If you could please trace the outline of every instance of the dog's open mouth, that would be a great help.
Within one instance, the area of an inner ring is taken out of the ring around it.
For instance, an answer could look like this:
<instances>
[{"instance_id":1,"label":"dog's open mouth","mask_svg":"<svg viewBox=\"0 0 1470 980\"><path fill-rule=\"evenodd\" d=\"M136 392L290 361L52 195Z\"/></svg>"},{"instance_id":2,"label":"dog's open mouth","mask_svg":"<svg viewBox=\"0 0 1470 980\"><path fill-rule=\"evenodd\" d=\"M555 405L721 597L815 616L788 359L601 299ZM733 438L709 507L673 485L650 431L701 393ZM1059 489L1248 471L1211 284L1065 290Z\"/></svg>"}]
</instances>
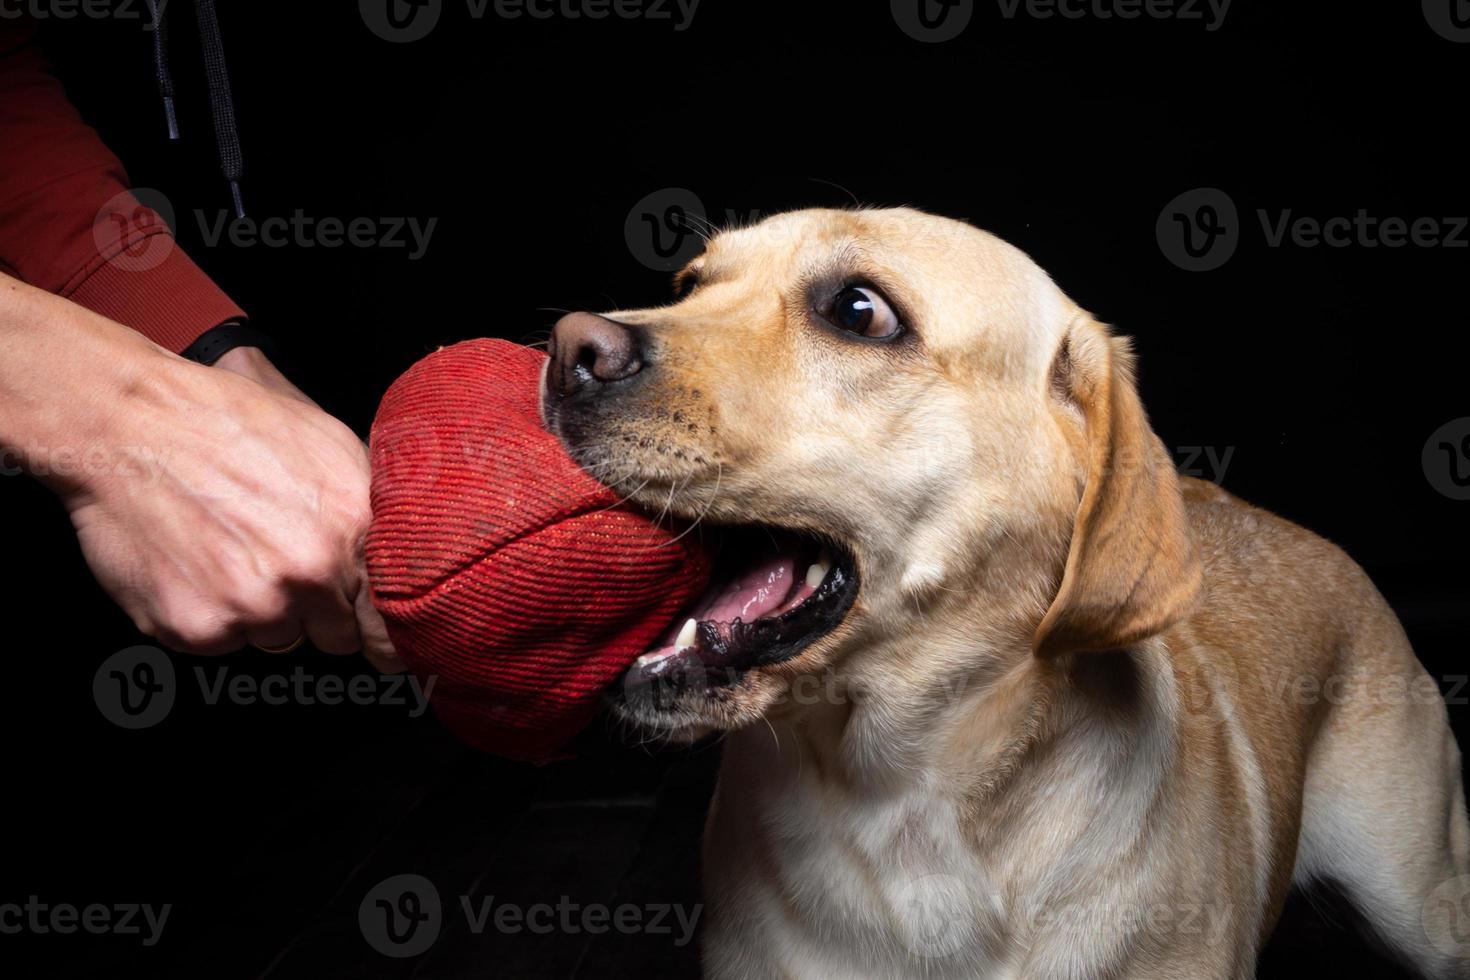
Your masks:
<instances>
[{"instance_id":1,"label":"dog's open mouth","mask_svg":"<svg viewBox=\"0 0 1470 980\"><path fill-rule=\"evenodd\" d=\"M771 527L753 526L714 529L716 558L711 586L629 670L629 681L679 678L681 687L701 678L707 688L733 682L748 670L789 660L840 623L855 599L858 585L855 563L841 547L802 534Z\"/></svg>"}]
</instances>

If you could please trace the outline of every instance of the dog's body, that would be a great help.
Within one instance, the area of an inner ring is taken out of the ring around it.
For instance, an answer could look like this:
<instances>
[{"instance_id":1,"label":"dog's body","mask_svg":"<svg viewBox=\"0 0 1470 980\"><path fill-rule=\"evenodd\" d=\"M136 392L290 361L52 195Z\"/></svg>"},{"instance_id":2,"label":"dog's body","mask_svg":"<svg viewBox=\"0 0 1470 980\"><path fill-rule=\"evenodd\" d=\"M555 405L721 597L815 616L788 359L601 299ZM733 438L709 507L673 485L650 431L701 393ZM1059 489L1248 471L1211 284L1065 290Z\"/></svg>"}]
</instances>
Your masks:
<instances>
[{"instance_id":1,"label":"dog's body","mask_svg":"<svg viewBox=\"0 0 1470 980\"><path fill-rule=\"evenodd\" d=\"M1333 545L1199 481L1185 480L1187 509L1205 570L1205 594L1196 614L1122 656L1128 660L1071 679L1031 658L966 690L939 676L909 712L890 714L812 705L796 718L730 734L706 842L709 974L718 977L1248 977L1291 883L1318 877L1338 880L1385 938L1432 976L1463 976L1463 966L1430 943L1421 916L1461 912L1425 905L1436 888L1466 871L1467 839L1456 748L1435 685L1419 665L1391 611L1359 569Z\"/></svg>"},{"instance_id":2,"label":"dog's body","mask_svg":"<svg viewBox=\"0 0 1470 980\"><path fill-rule=\"evenodd\" d=\"M680 693L673 705L624 704L627 717L677 736L730 729L706 838L707 970L711 977L892 977L1247 978L1292 882L1336 880L1390 947L1429 977L1470 976L1453 917L1470 910L1470 847L1457 751L1437 687L1417 662L1395 617L1361 570L1336 547L1209 484L1178 477L1141 411L1127 348L1073 305L1021 252L962 224L902 210L795 212L716 238L697 265L701 285L673 307L608 315L640 336L636 368L602 376L547 415L585 466L651 505L724 523L760 522L814 532L848 550L862 586L841 623L782 659L752 660L729 682ZM833 289L850 308L822 311Z\"/></svg>"}]
</instances>

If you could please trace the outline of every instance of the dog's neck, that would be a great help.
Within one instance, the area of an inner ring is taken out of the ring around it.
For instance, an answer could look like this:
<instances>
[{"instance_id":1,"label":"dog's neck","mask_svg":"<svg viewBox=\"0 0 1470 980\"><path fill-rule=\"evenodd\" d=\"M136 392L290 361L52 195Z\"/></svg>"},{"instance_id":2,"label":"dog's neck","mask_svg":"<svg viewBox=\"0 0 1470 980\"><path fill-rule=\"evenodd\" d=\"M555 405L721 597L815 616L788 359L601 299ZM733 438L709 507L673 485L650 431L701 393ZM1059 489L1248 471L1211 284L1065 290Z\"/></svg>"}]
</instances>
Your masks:
<instances>
[{"instance_id":1,"label":"dog's neck","mask_svg":"<svg viewBox=\"0 0 1470 980\"><path fill-rule=\"evenodd\" d=\"M773 713L766 723L732 734L731 740L756 759L767 784L799 779L827 792L872 798L929 787L979 808L1007 792L1022 758L1035 760L1068 744L1080 725L1125 741L1172 736L1176 729L1174 681L1167 649L1160 640L1147 641L1132 650L1039 660L1022 644L976 656L974 641L946 637L942 632L928 638L924 663L970 663L970 669L919 673L904 669L908 658L900 643L861 659L861 667L837 671L807 697L794 699L790 710ZM951 657L941 653L947 644L954 649Z\"/></svg>"},{"instance_id":2,"label":"dog's neck","mask_svg":"<svg viewBox=\"0 0 1470 980\"><path fill-rule=\"evenodd\" d=\"M1129 847L1160 795L1174 752L1173 678L1166 649L1152 640L1136 650L1049 664L1035 662L1027 649L999 651L962 683L907 677L871 688L860 698L808 706L730 736L706 843L710 878L800 905L790 918L819 947L851 930L855 949L879 935L914 935L886 951L898 959L953 953L982 975L997 970L998 958L1027 938L1048 908L1086 906L1077 889L1102 887L1114 856ZM968 902L961 936L927 934L934 907ZM906 908L915 910L914 922L893 921Z\"/></svg>"}]
</instances>

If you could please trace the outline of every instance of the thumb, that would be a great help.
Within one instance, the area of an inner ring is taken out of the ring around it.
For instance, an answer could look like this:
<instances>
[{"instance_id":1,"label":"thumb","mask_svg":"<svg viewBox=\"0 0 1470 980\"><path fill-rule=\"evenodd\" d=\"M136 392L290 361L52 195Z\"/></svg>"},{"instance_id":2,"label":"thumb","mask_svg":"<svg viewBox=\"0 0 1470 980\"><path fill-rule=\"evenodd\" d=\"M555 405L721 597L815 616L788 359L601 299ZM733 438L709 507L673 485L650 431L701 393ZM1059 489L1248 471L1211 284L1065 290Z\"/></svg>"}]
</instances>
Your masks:
<instances>
[{"instance_id":1,"label":"thumb","mask_svg":"<svg viewBox=\"0 0 1470 980\"><path fill-rule=\"evenodd\" d=\"M397 656L382 616L372 602L372 592L363 558L359 554L358 567L360 586L354 601L354 609L363 646L362 652L371 664L382 673L400 673L407 670L407 665Z\"/></svg>"}]
</instances>

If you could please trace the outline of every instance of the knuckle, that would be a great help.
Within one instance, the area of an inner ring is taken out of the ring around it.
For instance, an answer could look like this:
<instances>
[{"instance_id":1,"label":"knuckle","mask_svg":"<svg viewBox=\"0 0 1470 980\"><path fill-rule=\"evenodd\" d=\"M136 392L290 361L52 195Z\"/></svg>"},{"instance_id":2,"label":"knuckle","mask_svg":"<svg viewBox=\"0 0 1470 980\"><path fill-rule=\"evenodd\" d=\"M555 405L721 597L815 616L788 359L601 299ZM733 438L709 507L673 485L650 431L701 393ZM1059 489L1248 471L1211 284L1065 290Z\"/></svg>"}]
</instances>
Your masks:
<instances>
[{"instance_id":1,"label":"knuckle","mask_svg":"<svg viewBox=\"0 0 1470 980\"><path fill-rule=\"evenodd\" d=\"M322 546L317 546L300 550L290 562L286 577L291 584L319 587L331 584L338 576L339 561L329 548Z\"/></svg>"},{"instance_id":2,"label":"knuckle","mask_svg":"<svg viewBox=\"0 0 1470 980\"><path fill-rule=\"evenodd\" d=\"M163 598L149 616L152 634L168 645L185 652L207 653L227 651L229 642L236 632L236 621L227 608L196 595L186 594Z\"/></svg>"},{"instance_id":3,"label":"knuckle","mask_svg":"<svg viewBox=\"0 0 1470 980\"><path fill-rule=\"evenodd\" d=\"M225 645L232 633L220 620L200 617L188 617L172 623L169 631L187 651L200 652L215 650Z\"/></svg>"},{"instance_id":4,"label":"knuckle","mask_svg":"<svg viewBox=\"0 0 1470 980\"><path fill-rule=\"evenodd\" d=\"M291 608L290 598L283 589L258 587L238 597L235 605L237 617L243 625L257 626L277 623L286 618Z\"/></svg>"}]
</instances>

